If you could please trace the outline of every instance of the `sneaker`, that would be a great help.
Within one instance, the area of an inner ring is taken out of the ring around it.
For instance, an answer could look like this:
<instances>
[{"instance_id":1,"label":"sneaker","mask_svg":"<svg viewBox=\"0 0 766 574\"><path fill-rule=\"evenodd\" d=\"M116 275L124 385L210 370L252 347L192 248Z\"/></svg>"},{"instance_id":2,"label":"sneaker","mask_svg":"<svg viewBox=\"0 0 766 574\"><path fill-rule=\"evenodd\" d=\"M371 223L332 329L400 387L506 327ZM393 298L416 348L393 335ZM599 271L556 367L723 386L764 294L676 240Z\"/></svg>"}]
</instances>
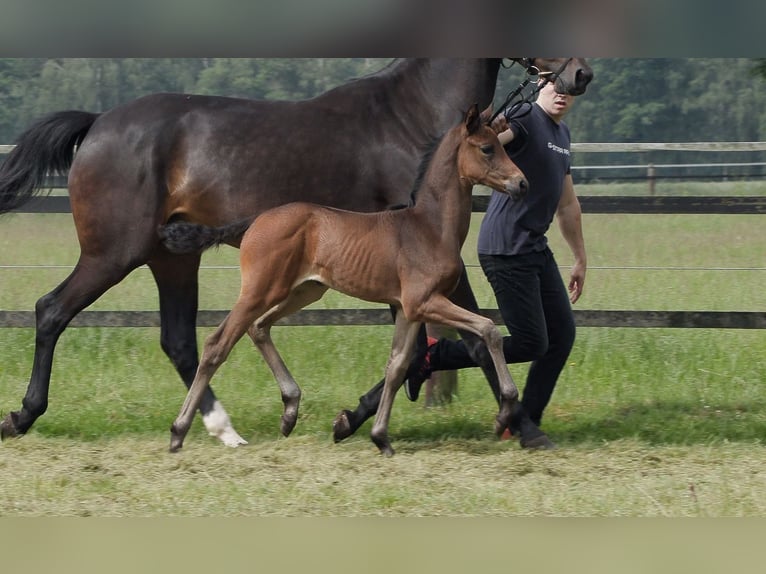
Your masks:
<instances>
[{"instance_id":1,"label":"sneaker","mask_svg":"<svg viewBox=\"0 0 766 574\"><path fill-rule=\"evenodd\" d=\"M427 337L427 347L421 363L415 373L406 378L404 384L405 393L408 399L413 402L418 399L421 387L425 380L429 379L432 373L431 366L431 357L432 351L438 340L432 337Z\"/></svg>"}]
</instances>

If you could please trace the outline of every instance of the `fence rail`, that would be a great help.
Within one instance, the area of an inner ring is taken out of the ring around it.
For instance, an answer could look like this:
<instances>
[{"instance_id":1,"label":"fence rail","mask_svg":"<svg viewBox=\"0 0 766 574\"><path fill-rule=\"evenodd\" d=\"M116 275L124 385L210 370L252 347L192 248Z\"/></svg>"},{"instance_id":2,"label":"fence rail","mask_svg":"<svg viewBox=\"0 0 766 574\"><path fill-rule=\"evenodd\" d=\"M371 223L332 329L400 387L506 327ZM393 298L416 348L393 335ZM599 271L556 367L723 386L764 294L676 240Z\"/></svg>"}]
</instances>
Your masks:
<instances>
[{"instance_id":1,"label":"fence rail","mask_svg":"<svg viewBox=\"0 0 766 574\"><path fill-rule=\"evenodd\" d=\"M575 318L578 327L686 328L731 329L766 329L766 312L720 311L649 311L627 310L574 310ZM276 324L286 326L370 326L392 324L389 308L376 309L305 309L281 320ZM70 327L160 327L159 311L83 311L73 320ZM35 313L31 311L0 311L0 327L31 328L35 326ZM214 327L219 325L227 315L228 311L218 310L203 310L198 312L197 325L201 327ZM499 311L491 307L479 311L499 325L503 324Z\"/></svg>"},{"instance_id":2,"label":"fence rail","mask_svg":"<svg viewBox=\"0 0 766 574\"><path fill-rule=\"evenodd\" d=\"M743 329L766 329L766 312L749 312L602 310L575 310L577 325L584 327L692 328ZM766 197L760 196L721 197L617 196L581 196L580 200L584 213L681 214L766 214ZM390 311L385 309L370 309L303 310L280 321L280 325L304 326L333 325L382 325L391 323ZM160 327L160 320L158 311L83 311L72 322L72 327ZM49 196L34 199L18 212L37 213L66 213L70 211L69 198L65 196ZM35 326L34 311L0 311L0 327L30 328ZM227 311L203 310L198 313L198 325L206 327L219 325ZM476 195L473 202L474 212L486 212L488 196ZM482 309L482 313L501 325L502 320L497 309Z\"/></svg>"},{"instance_id":3,"label":"fence rail","mask_svg":"<svg viewBox=\"0 0 766 574\"><path fill-rule=\"evenodd\" d=\"M694 196L679 197L662 196L579 196L583 213L605 214L766 214L766 196L716 197ZM766 329L766 312L749 312L602 310L575 310L577 325L584 327L695 328L738 329ZM280 321L281 325L305 326L334 325L382 325L391 323L390 311L385 309L370 309L303 310ZM659 150L690 151L766 151L766 142L721 142L705 143L571 144L574 152L629 152ZM72 321L72 327L159 327L160 320L158 311L84 311ZM34 199L16 212L31 213L70 213L70 205L68 196L53 195ZM0 327L30 328L35 326L34 311L0 311ZM198 313L198 325L206 327L219 325L227 311L203 310ZM489 196L477 195L473 201L474 212L486 212ZM51 176L46 184L54 188L66 188L66 178L62 176ZM501 325L502 320L497 309L482 309L482 313ZM9 152L12 146L0 146L0 153Z\"/></svg>"}]
</instances>

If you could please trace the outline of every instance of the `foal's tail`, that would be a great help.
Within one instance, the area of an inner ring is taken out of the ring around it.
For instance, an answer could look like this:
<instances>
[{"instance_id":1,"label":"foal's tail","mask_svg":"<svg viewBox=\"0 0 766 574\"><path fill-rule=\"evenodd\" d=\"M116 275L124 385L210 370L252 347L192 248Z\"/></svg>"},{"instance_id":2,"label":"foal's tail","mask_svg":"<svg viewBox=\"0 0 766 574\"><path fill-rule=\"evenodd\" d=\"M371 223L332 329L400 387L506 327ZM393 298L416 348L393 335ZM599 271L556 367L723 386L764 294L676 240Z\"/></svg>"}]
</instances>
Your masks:
<instances>
[{"instance_id":1,"label":"foal's tail","mask_svg":"<svg viewBox=\"0 0 766 574\"><path fill-rule=\"evenodd\" d=\"M74 155L74 150L83 140L99 114L81 111L64 111L51 114L40 119L19 137L14 148L0 167L0 214L6 213L20 207L41 191L44 180L49 173L65 173L71 165Z\"/></svg>"},{"instance_id":2,"label":"foal's tail","mask_svg":"<svg viewBox=\"0 0 766 574\"><path fill-rule=\"evenodd\" d=\"M253 218L220 227L211 227L179 220L160 226L158 232L161 242L171 253L183 254L203 251L211 247L230 242L242 236L252 223Z\"/></svg>"}]
</instances>

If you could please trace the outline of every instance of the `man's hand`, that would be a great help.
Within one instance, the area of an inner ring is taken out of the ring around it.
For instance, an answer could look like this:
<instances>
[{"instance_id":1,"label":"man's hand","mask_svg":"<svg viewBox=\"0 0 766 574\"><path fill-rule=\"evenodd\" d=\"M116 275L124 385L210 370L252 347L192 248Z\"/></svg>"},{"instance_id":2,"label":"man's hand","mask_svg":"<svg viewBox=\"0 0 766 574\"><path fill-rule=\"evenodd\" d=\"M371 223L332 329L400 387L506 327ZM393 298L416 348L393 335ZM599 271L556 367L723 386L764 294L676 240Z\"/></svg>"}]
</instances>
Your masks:
<instances>
[{"instance_id":1,"label":"man's hand","mask_svg":"<svg viewBox=\"0 0 766 574\"><path fill-rule=\"evenodd\" d=\"M500 113L491 123L491 127L497 135L509 129L509 126L504 114Z\"/></svg>"},{"instance_id":2,"label":"man's hand","mask_svg":"<svg viewBox=\"0 0 766 574\"><path fill-rule=\"evenodd\" d=\"M582 294L586 272L586 268L584 264L577 262L573 265L571 272L568 287L570 294L570 300L572 304L576 303Z\"/></svg>"}]
</instances>

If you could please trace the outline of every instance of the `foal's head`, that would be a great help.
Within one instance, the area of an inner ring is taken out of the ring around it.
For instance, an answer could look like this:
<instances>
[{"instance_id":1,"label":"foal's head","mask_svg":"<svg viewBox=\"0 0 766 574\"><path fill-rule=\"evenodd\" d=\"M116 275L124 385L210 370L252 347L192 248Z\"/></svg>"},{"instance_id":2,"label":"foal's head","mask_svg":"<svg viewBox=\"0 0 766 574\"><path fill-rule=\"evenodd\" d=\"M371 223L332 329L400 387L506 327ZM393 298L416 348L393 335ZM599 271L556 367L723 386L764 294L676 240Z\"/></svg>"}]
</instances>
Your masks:
<instances>
[{"instance_id":1,"label":"foal's head","mask_svg":"<svg viewBox=\"0 0 766 574\"><path fill-rule=\"evenodd\" d=\"M472 185L481 184L490 187L495 190L510 195L512 199L517 200L526 195L528 183L523 173L508 156L500 143L496 134L493 129L489 127L488 122L491 115L491 107L480 114L475 103L466 114L461 132L462 140L459 150L458 168L461 179L468 180Z\"/></svg>"}]
</instances>

